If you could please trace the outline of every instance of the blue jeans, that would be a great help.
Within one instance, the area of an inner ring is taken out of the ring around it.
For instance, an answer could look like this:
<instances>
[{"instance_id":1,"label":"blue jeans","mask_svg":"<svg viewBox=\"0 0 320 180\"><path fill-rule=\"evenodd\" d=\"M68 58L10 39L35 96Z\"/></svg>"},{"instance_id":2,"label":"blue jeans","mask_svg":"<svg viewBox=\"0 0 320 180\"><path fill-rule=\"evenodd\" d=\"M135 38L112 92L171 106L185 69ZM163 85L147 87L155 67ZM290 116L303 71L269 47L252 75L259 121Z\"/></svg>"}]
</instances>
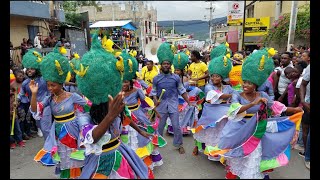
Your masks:
<instances>
[{"instance_id":1,"label":"blue jeans","mask_svg":"<svg viewBox=\"0 0 320 180\"><path fill-rule=\"evenodd\" d=\"M19 123L20 123L19 121L15 121L14 126L14 135L10 135L10 139L10 143L20 143L22 140L22 134ZM11 134L12 123L12 119L10 122L10 134Z\"/></svg>"},{"instance_id":2,"label":"blue jeans","mask_svg":"<svg viewBox=\"0 0 320 180\"><path fill-rule=\"evenodd\" d=\"M305 161L310 161L310 127L309 130L308 134L306 147L305 152Z\"/></svg>"},{"instance_id":3,"label":"blue jeans","mask_svg":"<svg viewBox=\"0 0 320 180\"><path fill-rule=\"evenodd\" d=\"M302 134L303 134L302 131L302 126L300 126L300 128L298 140L297 144L302 147L305 145L303 145L303 141Z\"/></svg>"}]
</instances>

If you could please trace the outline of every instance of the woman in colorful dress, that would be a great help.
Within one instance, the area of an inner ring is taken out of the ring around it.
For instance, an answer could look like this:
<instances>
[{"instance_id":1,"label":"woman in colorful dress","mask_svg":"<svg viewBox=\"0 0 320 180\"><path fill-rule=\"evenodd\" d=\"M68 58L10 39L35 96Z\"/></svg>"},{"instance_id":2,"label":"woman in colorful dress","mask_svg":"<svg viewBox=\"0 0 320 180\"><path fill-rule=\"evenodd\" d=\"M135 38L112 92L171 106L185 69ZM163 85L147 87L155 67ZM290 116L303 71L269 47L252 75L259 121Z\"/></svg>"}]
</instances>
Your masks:
<instances>
[{"instance_id":1,"label":"woman in colorful dress","mask_svg":"<svg viewBox=\"0 0 320 180\"><path fill-rule=\"evenodd\" d=\"M200 110L201 108L201 104L204 100L204 94L201 89L195 86L195 81L193 85L192 83L194 82L190 81L186 81L186 79L184 75L184 71L188 63L189 59L188 55L182 52L180 52L174 56L173 65L175 70L174 73L178 75L183 83L188 93L189 100L192 105L193 106L188 106L188 103L184 101L183 97L179 95L179 124L183 135L188 135L192 132L190 132L190 128L193 128L198 119L199 108ZM173 134L173 127L170 119L168 119L167 122L167 131L169 134Z\"/></svg>"},{"instance_id":2,"label":"woman in colorful dress","mask_svg":"<svg viewBox=\"0 0 320 180\"><path fill-rule=\"evenodd\" d=\"M166 142L162 136L157 133L157 127L159 123L159 119L155 118L155 122L151 122L152 116L147 117L148 110L153 111L159 116L154 107L153 101L150 98L146 97L142 89L135 88L133 80L136 76L136 72L138 67L138 61L132 56L124 51L120 55L124 60L124 71L122 89L125 97L124 101L131 113L132 120L130 124L126 123L127 125L123 124L123 129L121 137L122 141L132 148L137 154L146 164L152 171L155 166L161 166L163 163L161 155L158 150L158 147L164 147L166 144ZM138 131L144 131L154 134L151 139L141 136ZM134 129L132 126L133 120L139 127L139 129Z\"/></svg>"},{"instance_id":3,"label":"woman in colorful dress","mask_svg":"<svg viewBox=\"0 0 320 180\"><path fill-rule=\"evenodd\" d=\"M79 72L76 77L78 83L78 87L82 94L86 96L92 103L90 114L93 124L84 125L80 133L81 139L81 144L85 149L86 159L80 178L82 179L96 178L111 179L126 178L131 179L138 178L142 179L153 178L152 172L133 150L122 142L120 138L123 123L125 116L130 117L130 111L125 107L124 98L124 94L121 90L122 84L121 76L125 69L123 60L117 60L112 53L104 50L98 39L97 34L93 34L91 50L84 54L81 60ZM140 133L145 137L149 137L149 134L141 130Z\"/></svg>"},{"instance_id":4,"label":"woman in colorful dress","mask_svg":"<svg viewBox=\"0 0 320 180\"><path fill-rule=\"evenodd\" d=\"M214 157L221 156L221 161L226 165L227 174L226 179L241 178L248 179L261 178L269 178L266 172L278 167L287 165L290 157L290 142L294 135L296 129L299 129L299 126L303 112L301 108L293 108L284 106L283 104L273 100L264 92L258 92L256 89L264 83L273 70L272 49L265 49L257 51L249 56L244 63L242 71L243 87L243 92L239 94L233 94L232 99L232 103L227 114L228 121L220 134L220 139L216 146L207 146L206 149L207 154ZM279 116L284 113L291 116Z\"/></svg>"},{"instance_id":5,"label":"woman in colorful dress","mask_svg":"<svg viewBox=\"0 0 320 180\"><path fill-rule=\"evenodd\" d=\"M206 99L206 103L204 104L203 113L197 124L197 128L194 129L194 136L196 144L193 152L194 156L198 154L198 151L203 152L205 149L206 145L215 146L219 139L219 135L227 120L220 119L227 113L227 110L230 105L230 101L233 93L239 93L229 85L223 85L223 79L227 79L232 68L232 63L230 59L225 56L219 56L211 60L208 68L211 79L211 83L207 84L205 87Z\"/></svg>"},{"instance_id":6,"label":"woman in colorful dress","mask_svg":"<svg viewBox=\"0 0 320 180\"><path fill-rule=\"evenodd\" d=\"M51 129L43 147L34 158L34 160L43 164L43 165L50 166L56 165L56 169L55 173L61 177L59 178L77 178L80 176L81 170L84 164L84 151L79 148L80 143L79 136L80 128L84 125L90 123L90 118L88 114L80 112L78 107L85 106L86 102L82 97L75 93L70 93L63 90L63 83L65 82L67 74L69 70L69 66L68 59L63 54L65 50L64 47L58 47L57 45L52 52L44 57L40 65L40 70L44 78L47 82L48 89L52 95L44 98L41 102L37 102L38 83L37 85L32 79L29 86L32 93L31 104L31 113L35 119L41 119L51 123L51 118L53 118ZM44 108L49 107L50 111L49 115L43 113Z\"/></svg>"}]
</instances>

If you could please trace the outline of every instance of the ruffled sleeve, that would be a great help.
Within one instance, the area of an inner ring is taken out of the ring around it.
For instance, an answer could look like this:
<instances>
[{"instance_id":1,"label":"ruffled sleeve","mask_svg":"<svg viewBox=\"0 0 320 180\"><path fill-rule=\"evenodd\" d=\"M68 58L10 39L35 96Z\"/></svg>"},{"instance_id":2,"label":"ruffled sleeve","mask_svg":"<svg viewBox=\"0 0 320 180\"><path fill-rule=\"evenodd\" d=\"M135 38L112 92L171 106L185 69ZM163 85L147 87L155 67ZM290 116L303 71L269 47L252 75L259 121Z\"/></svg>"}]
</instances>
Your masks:
<instances>
[{"instance_id":1,"label":"ruffled sleeve","mask_svg":"<svg viewBox=\"0 0 320 180\"><path fill-rule=\"evenodd\" d=\"M240 103L240 94L238 93L236 93L232 95L232 101L231 99L232 104L231 104L227 114L228 118L228 120L236 121L240 121L245 117L246 113L246 111L243 112L238 114L239 111L242 106Z\"/></svg>"},{"instance_id":2,"label":"ruffled sleeve","mask_svg":"<svg viewBox=\"0 0 320 180\"><path fill-rule=\"evenodd\" d=\"M223 96L223 93L215 90L212 90L208 91L206 98L206 101L210 102L212 104L220 104L222 101L222 99L219 99L222 94Z\"/></svg>"},{"instance_id":3,"label":"ruffled sleeve","mask_svg":"<svg viewBox=\"0 0 320 180\"><path fill-rule=\"evenodd\" d=\"M41 120L41 119L43 116L43 112L44 108L50 105L51 96L46 96L41 102L37 102L37 111L35 112L34 113L31 109L31 105L30 107L30 108L29 108L32 115L35 120Z\"/></svg>"},{"instance_id":4,"label":"ruffled sleeve","mask_svg":"<svg viewBox=\"0 0 320 180\"><path fill-rule=\"evenodd\" d=\"M92 153L99 155L102 153L102 146L110 141L111 137L111 135L108 131L100 138L98 142L94 143L94 140L92 136L92 131L98 126L96 125L88 124L83 126L81 131L80 132L80 142L81 140L80 146L84 146L85 148L85 154L88 155Z\"/></svg>"},{"instance_id":5,"label":"ruffled sleeve","mask_svg":"<svg viewBox=\"0 0 320 180\"><path fill-rule=\"evenodd\" d=\"M282 102L274 101L271 107L272 112L272 116L280 116L283 111L284 113L287 109L287 108L284 104L280 103Z\"/></svg>"}]
</instances>

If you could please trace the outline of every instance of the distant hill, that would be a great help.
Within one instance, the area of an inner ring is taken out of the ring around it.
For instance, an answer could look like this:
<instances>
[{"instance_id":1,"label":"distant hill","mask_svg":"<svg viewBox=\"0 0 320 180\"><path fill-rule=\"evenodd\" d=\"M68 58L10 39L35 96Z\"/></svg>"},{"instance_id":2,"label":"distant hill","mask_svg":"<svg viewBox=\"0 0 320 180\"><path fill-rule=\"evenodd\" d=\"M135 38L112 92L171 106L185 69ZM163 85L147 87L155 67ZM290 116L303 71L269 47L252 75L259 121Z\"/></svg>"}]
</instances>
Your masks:
<instances>
[{"instance_id":1,"label":"distant hill","mask_svg":"<svg viewBox=\"0 0 320 180\"><path fill-rule=\"evenodd\" d=\"M176 34L177 33L186 34L194 34L194 39L203 40L205 40L209 38L209 28L208 21L195 20L192 20L188 21L174 21L175 29ZM166 29L168 28L172 28L173 22L173 21L158 21L158 25L162 28ZM212 20L213 25L214 24L218 24L225 23L227 22L227 17L220 17L222 18L217 18Z\"/></svg>"}]
</instances>

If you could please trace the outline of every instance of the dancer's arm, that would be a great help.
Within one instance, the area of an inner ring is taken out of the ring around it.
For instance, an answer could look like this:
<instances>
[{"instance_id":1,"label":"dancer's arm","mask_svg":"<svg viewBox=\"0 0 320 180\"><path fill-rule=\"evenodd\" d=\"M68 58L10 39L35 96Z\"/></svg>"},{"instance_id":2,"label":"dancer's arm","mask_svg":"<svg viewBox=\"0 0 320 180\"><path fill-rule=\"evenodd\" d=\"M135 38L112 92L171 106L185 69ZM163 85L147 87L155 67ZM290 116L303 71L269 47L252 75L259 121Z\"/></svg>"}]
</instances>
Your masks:
<instances>
[{"instance_id":1,"label":"dancer's arm","mask_svg":"<svg viewBox=\"0 0 320 180\"><path fill-rule=\"evenodd\" d=\"M108 113L97 127L93 129L92 134L92 138L94 139L94 143L95 143L100 140L100 139L105 133L109 128L112 123L116 118L123 110L125 105L123 101L124 99L124 92L120 92L114 99L110 95L108 96L109 100L109 105L108 103L109 110L108 108Z\"/></svg>"}]
</instances>

